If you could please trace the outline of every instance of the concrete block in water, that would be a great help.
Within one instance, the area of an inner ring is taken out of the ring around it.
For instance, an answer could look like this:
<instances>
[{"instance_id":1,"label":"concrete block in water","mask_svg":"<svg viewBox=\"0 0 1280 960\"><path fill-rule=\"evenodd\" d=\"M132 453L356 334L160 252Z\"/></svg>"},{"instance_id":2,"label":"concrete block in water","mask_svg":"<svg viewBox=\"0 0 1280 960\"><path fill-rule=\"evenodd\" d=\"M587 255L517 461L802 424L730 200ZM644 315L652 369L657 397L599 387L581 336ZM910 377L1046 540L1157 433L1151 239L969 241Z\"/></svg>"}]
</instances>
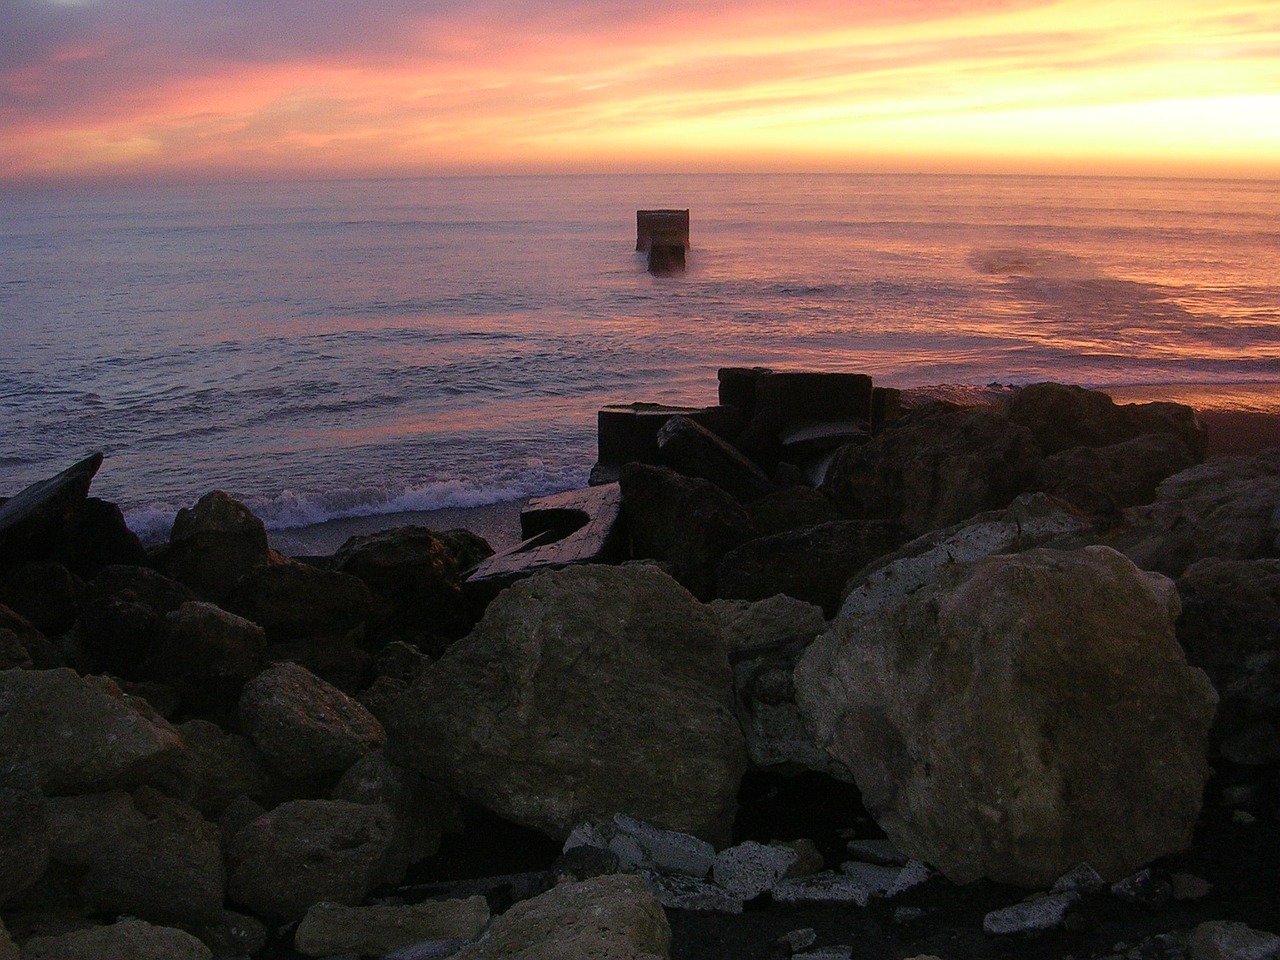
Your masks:
<instances>
[{"instance_id":1,"label":"concrete block in water","mask_svg":"<svg viewBox=\"0 0 1280 960\"><path fill-rule=\"evenodd\" d=\"M635 250L640 251L649 251L655 240L679 243L683 249L689 246L689 209L652 209L637 211L637 237Z\"/></svg>"}]
</instances>

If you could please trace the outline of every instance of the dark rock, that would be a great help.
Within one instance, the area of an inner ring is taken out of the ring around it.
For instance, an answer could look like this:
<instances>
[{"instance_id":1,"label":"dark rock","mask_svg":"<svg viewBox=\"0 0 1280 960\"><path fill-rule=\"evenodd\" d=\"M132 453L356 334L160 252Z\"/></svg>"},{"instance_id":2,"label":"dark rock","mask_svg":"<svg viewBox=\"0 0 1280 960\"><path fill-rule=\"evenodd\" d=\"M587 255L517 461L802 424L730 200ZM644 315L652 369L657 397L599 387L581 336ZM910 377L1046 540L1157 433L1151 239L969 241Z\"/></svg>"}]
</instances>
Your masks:
<instances>
[{"instance_id":1,"label":"dark rock","mask_svg":"<svg viewBox=\"0 0 1280 960\"><path fill-rule=\"evenodd\" d=\"M736 499L707 480L684 477L667 468L635 463L624 467L621 482L623 516L627 525L633 557L670 561L674 578L701 599L713 596L716 565L725 553L752 538L754 534L748 515Z\"/></svg>"},{"instance_id":2,"label":"dark rock","mask_svg":"<svg viewBox=\"0 0 1280 960\"><path fill-rule=\"evenodd\" d=\"M142 679L141 664L153 651L161 635L164 617L153 607L139 600L129 590L110 596L89 600L82 609L77 627L77 637L87 659L88 669L134 680Z\"/></svg>"},{"instance_id":3,"label":"dark rock","mask_svg":"<svg viewBox=\"0 0 1280 960\"><path fill-rule=\"evenodd\" d=\"M295 800L283 804L244 825L231 840L227 852L229 899L264 917L282 921L300 920L313 904L324 901L356 906L381 882L394 881L385 874L385 861L395 837L394 817L386 807L329 800Z\"/></svg>"},{"instance_id":4,"label":"dark rock","mask_svg":"<svg viewBox=\"0 0 1280 960\"><path fill-rule=\"evenodd\" d=\"M150 924L134 918L126 918L105 926L95 926L58 934L33 937L24 944L23 960L212 960L211 950L196 937L180 929Z\"/></svg>"},{"instance_id":5,"label":"dark rock","mask_svg":"<svg viewBox=\"0 0 1280 960\"><path fill-rule=\"evenodd\" d=\"M180 692L187 713L208 713L235 704L245 683L261 669L266 650L266 638L262 627L211 604L199 601L192 601L165 615L156 638L141 667L142 673L174 685Z\"/></svg>"},{"instance_id":6,"label":"dark rock","mask_svg":"<svg viewBox=\"0 0 1280 960\"><path fill-rule=\"evenodd\" d=\"M449 547L426 528L409 526L351 538L334 556L334 568L343 573L353 575L364 581L372 596L372 606L367 631L375 648L398 639L410 642L427 652L438 654L453 641L466 634L473 622L462 586L461 572L457 560Z\"/></svg>"},{"instance_id":7,"label":"dark rock","mask_svg":"<svg viewBox=\"0 0 1280 960\"><path fill-rule=\"evenodd\" d=\"M507 818L561 839L582 821L607 819L620 812L722 843L728 839L737 788L745 762L741 735L732 711L732 682L726 652L713 615L668 577L652 568L591 565L550 571L517 583L495 599L473 633L454 646L384 713L392 757Z\"/></svg>"},{"instance_id":8,"label":"dark rock","mask_svg":"<svg viewBox=\"0 0 1280 960\"><path fill-rule=\"evenodd\" d=\"M0 566L26 559L43 557L51 545L50 541L57 533L65 520L86 497L93 478L102 463L102 453L95 453L51 478L32 484L0 505Z\"/></svg>"},{"instance_id":9,"label":"dark rock","mask_svg":"<svg viewBox=\"0 0 1280 960\"><path fill-rule=\"evenodd\" d=\"M304 639L315 641L324 638L363 640L362 629L373 608L373 596L364 581L348 573L320 569L305 563L288 561L253 568L241 578L223 604L229 610L261 626L269 642L275 644Z\"/></svg>"},{"instance_id":10,"label":"dark rock","mask_svg":"<svg viewBox=\"0 0 1280 960\"><path fill-rule=\"evenodd\" d=\"M660 429L674 416L688 417L721 437L732 437L741 429L742 415L733 407L694 408L669 406L651 403L634 403L626 405L612 405L602 408L597 414L598 458L591 472L590 483L594 485L616 482L624 465L633 462L660 464L657 436Z\"/></svg>"},{"instance_id":11,"label":"dark rock","mask_svg":"<svg viewBox=\"0 0 1280 960\"><path fill-rule=\"evenodd\" d=\"M219 490L203 495L193 508L178 510L167 549L163 555L162 568L168 575L190 587L203 599L218 603L226 598L245 574L272 561L264 524L245 506Z\"/></svg>"},{"instance_id":12,"label":"dark rock","mask_svg":"<svg viewBox=\"0 0 1280 960\"><path fill-rule=\"evenodd\" d=\"M18 766L0 766L0 865L0 905L4 905L38 881L49 865L49 850L46 835L44 808L45 800L32 770Z\"/></svg>"},{"instance_id":13,"label":"dark rock","mask_svg":"<svg viewBox=\"0 0 1280 960\"><path fill-rule=\"evenodd\" d=\"M1206 671L1220 698L1214 733L1218 744L1264 722L1280 722L1280 560L1227 560L1212 558L1195 562L1177 581L1183 611L1178 623L1178 638L1190 663Z\"/></svg>"},{"instance_id":14,"label":"dark rock","mask_svg":"<svg viewBox=\"0 0 1280 960\"><path fill-rule=\"evenodd\" d=\"M896 549L910 538L894 521L834 521L753 540L725 553L716 570L716 595L723 598L761 600L780 592L820 606L827 617L834 616L840 605L842 592L849 579L869 562Z\"/></svg>"},{"instance_id":15,"label":"dark rock","mask_svg":"<svg viewBox=\"0 0 1280 960\"><path fill-rule=\"evenodd\" d=\"M342 772L367 753L382 746L385 736L382 726L363 706L295 663L279 663L265 670L245 685L239 703L241 727L277 771L293 779L306 779L321 774Z\"/></svg>"},{"instance_id":16,"label":"dark rock","mask_svg":"<svg viewBox=\"0 0 1280 960\"><path fill-rule=\"evenodd\" d=\"M1172 630L1179 603L1171 581L1142 571L1110 548L1091 547L1078 551L1037 550L957 565L938 581L868 615L843 618L805 650L794 672L797 703L817 742L853 771L867 809L896 846L962 884L983 877L1040 889L1080 862L1088 862L1111 881L1158 857L1183 850L1191 843L1207 774L1207 737L1217 697L1204 672L1188 666Z\"/></svg>"},{"instance_id":17,"label":"dark rock","mask_svg":"<svg viewBox=\"0 0 1280 960\"><path fill-rule=\"evenodd\" d=\"M1161 481L1195 464L1197 460L1181 439L1171 433L1145 434L1107 447L1076 447L1047 457L1036 466L1032 489L1049 493L1093 515L1118 518L1121 508L1151 503Z\"/></svg>"},{"instance_id":18,"label":"dark rock","mask_svg":"<svg viewBox=\"0 0 1280 960\"><path fill-rule=\"evenodd\" d=\"M29 622L6 606L0 605L0 671L15 668L30 668L37 665L33 653L41 655L48 644L47 638ZM48 669L51 665L41 665L43 669Z\"/></svg>"},{"instance_id":19,"label":"dark rock","mask_svg":"<svg viewBox=\"0 0 1280 960\"><path fill-rule=\"evenodd\" d=\"M465 572L474 568L484 560L494 554L494 550L487 540L471 531L464 529L453 529L444 531L437 531L435 535L442 542L452 555L459 570Z\"/></svg>"},{"instance_id":20,"label":"dark rock","mask_svg":"<svg viewBox=\"0 0 1280 960\"><path fill-rule=\"evenodd\" d=\"M225 731L215 723L196 718L177 726L186 749L175 763L153 779L154 784L171 796L188 804L208 819L217 820L238 796L265 797L271 788L271 774L261 753L247 737Z\"/></svg>"},{"instance_id":21,"label":"dark rock","mask_svg":"<svg viewBox=\"0 0 1280 960\"><path fill-rule=\"evenodd\" d=\"M510 584L541 571L582 563L613 563L625 558L627 547L621 521L621 491L618 483L609 483L532 500L521 513L523 542L482 562L467 578L465 585L468 596L481 608Z\"/></svg>"},{"instance_id":22,"label":"dark rock","mask_svg":"<svg viewBox=\"0 0 1280 960\"><path fill-rule=\"evenodd\" d=\"M866 445L845 447L837 454L823 488L845 515L856 519L894 519L915 535L956 523L981 511L1002 508L1027 489L1040 453L1030 431L989 408L954 410L934 407L903 417Z\"/></svg>"},{"instance_id":23,"label":"dark rock","mask_svg":"<svg viewBox=\"0 0 1280 960\"><path fill-rule=\"evenodd\" d=\"M656 440L662 462L683 475L706 479L745 503L754 500L774 491L774 485L761 469L729 444L691 419L683 416L673 416L658 432Z\"/></svg>"},{"instance_id":24,"label":"dark rock","mask_svg":"<svg viewBox=\"0 0 1280 960\"><path fill-rule=\"evenodd\" d=\"M750 519L759 536L767 536L788 531L830 522L839 519L836 509L830 500L818 490L804 485L791 485L778 490L751 503L748 508Z\"/></svg>"},{"instance_id":25,"label":"dark rock","mask_svg":"<svg viewBox=\"0 0 1280 960\"><path fill-rule=\"evenodd\" d=\"M113 565L103 569L88 583L88 599L108 597L127 592L136 600L154 609L157 613L166 614L179 608L184 603L198 599L197 595L187 586L148 567L128 565Z\"/></svg>"},{"instance_id":26,"label":"dark rock","mask_svg":"<svg viewBox=\"0 0 1280 960\"><path fill-rule=\"evenodd\" d=\"M60 563L50 560L36 560L19 564L0 570L0 601L27 620L45 635L53 636L69 630L77 618L86 593L86 584L81 578Z\"/></svg>"},{"instance_id":27,"label":"dark rock","mask_svg":"<svg viewBox=\"0 0 1280 960\"><path fill-rule=\"evenodd\" d=\"M1207 432L1190 408L1177 404L1118 405L1105 393L1057 383L1041 383L1024 387L1006 400L1004 405L1010 420L1030 429L1042 451L1049 455L1080 446L1105 447L1148 433L1166 433L1180 438L1197 460L1202 459L1207 447Z\"/></svg>"},{"instance_id":28,"label":"dark rock","mask_svg":"<svg viewBox=\"0 0 1280 960\"><path fill-rule=\"evenodd\" d=\"M123 514L116 504L94 498L86 498L69 513L56 537L52 555L82 577L91 578L104 568L113 565L144 565L147 561L147 554L139 539L126 525Z\"/></svg>"}]
</instances>

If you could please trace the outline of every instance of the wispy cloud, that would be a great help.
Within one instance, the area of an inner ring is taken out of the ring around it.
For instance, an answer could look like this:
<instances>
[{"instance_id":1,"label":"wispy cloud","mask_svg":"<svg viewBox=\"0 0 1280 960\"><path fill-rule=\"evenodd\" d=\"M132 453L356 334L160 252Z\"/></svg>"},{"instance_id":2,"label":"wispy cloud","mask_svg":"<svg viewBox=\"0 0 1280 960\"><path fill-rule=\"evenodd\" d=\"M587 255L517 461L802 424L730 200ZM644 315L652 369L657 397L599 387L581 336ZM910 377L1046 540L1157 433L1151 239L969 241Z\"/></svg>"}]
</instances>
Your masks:
<instances>
[{"instance_id":1,"label":"wispy cloud","mask_svg":"<svg viewBox=\"0 0 1280 960\"><path fill-rule=\"evenodd\" d=\"M664 9L642 0L325 0L9 0L0 13L0 167L15 177L269 172L314 174L608 165L860 164L883 158L1115 158L1129 162L1141 154L1134 138L1154 138L1153 158L1183 149L1191 162L1241 163L1280 174L1280 130L1246 111L1280 105L1280 7L1269 0L1227 0L1213 5L1175 0L909 0L897 4L796 0L789 4L693 0ZM1187 130L1175 121L1179 103L1206 129Z\"/></svg>"}]
</instances>

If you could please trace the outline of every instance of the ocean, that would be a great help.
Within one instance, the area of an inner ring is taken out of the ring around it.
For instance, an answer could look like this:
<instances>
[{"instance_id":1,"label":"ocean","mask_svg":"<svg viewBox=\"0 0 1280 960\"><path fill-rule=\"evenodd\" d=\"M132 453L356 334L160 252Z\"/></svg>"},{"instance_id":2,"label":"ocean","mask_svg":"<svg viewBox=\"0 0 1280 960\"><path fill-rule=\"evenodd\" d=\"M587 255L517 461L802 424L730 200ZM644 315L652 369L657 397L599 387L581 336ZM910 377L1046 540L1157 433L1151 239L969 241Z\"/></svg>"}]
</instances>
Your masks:
<instances>
[{"instance_id":1,"label":"ocean","mask_svg":"<svg viewBox=\"0 0 1280 960\"><path fill-rule=\"evenodd\" d=\"M732 365L865 372L884 385L1023 383L1051 379L1094 387L1174 385L1247 409L1280 412L1280 182L913 175L657 175L476 178L7 190L0 198L0 495L10 495L96 449L107 455L93 493L119 503L144 540L163 538L176 510L219 488L248 503L275 530L337 518L505 502L583 485L595 456L595 411L611 402L715 403L717 367ZM691 247L685 274L651 277L634 246L637 208L691 208Z\"/></svg>"}]
</instances>

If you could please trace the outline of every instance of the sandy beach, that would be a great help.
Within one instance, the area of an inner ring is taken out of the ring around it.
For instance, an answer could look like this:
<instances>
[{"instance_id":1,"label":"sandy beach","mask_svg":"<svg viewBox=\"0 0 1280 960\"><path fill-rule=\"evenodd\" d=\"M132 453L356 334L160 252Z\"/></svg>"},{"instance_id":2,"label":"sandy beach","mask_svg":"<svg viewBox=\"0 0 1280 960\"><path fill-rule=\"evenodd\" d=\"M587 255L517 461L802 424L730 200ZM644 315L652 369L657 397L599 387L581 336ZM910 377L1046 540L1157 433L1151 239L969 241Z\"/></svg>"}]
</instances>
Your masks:
<instances>
[{"instance_id":1,"label":"sandy beach","mask_svg":"<svg viewBox=\"0 0 1280 960\"><path fill-rule=\"evenodd\" d=\"M1209 457L1249 455L1269 447L1280 446L1280 391L1270 384L1182 384L1133 386L1105 390L1118 404L1163 401L1184 403L1194 407L1210 431ZM268 531L271 547L288 556L327 556L339 549L348 538L402 526L419 525L434 530L465 528L485 538L495 550L505 549L520 541L520 512L528 501L524 499L474 507L384 514L336 519L303 527Z\"/></svg>"}]
</instances>

